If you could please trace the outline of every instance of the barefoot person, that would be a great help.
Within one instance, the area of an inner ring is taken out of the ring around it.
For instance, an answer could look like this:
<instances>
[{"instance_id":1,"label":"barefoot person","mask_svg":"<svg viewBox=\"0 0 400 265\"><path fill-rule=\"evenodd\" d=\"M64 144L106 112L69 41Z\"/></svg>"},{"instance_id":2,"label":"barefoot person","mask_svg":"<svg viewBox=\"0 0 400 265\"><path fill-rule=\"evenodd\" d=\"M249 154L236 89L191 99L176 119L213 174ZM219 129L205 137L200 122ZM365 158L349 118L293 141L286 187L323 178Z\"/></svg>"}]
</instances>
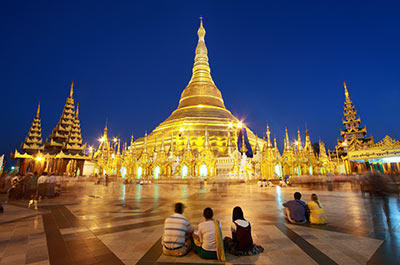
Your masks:
<instances>
[{"instance_id":1,"label":"barefoot person","mask_svg":"<svg viewBox=\"0 0 400 265\"><path fill-rule=\"evenodd\" d=\"M198 232L193 235L195 251L201 258L206 259L217 259L220 261L225 261L225 255L222 237L221 226L220 222L214 219L213 218L213 212L211 208L204 208L203 214L205 221L201 222L198 227Z\"/></svg>"},{"instance_id":2,"label":"barefoot person","mask_svg":"<svg viewBox=\"0 0 400 265\"><path fill-rule=\"evenodd\" d=\"M286 201L288 202L283 203L284 209L285 218L287 218L289 222L294 223L302 223L306 222L306 215L305 217L306 211L306 206L305 202L301 200L301 193L299 192L295 192L294 195L294 200Z\"/></svg>"},{"instance_id":3,"label":"barefoot person","mask_svg":"<svg viewBox=\"0 0 400 265\"><path fill-rule=\"evenodd\" d=\"M225 250L230 253L234 255L239 256L256 255L264 251L263 247L253 244L253 240L251 234L251 227L250 222L244 219L244 215L242 209L238 206L233 209L232 220L233 222L231 226L232 238L226 237L224 238L224 242Z\"/></svg>"},{"instance_id":4,"label":"barefoot person","mask_svg":"<svg viewBox=\"0 0 400 265\"><path fill-rule=\"evenodd\" d=\"M191 237L193 230L188 220L182 215L184 210L184 205L181 203L175 203L175 214L172 215L166 218L164 225L164 233L162 238L163 252L165 255L174 256L183 256L187 254L190 250L192 246Z\"/></svg>"}]
</instances>

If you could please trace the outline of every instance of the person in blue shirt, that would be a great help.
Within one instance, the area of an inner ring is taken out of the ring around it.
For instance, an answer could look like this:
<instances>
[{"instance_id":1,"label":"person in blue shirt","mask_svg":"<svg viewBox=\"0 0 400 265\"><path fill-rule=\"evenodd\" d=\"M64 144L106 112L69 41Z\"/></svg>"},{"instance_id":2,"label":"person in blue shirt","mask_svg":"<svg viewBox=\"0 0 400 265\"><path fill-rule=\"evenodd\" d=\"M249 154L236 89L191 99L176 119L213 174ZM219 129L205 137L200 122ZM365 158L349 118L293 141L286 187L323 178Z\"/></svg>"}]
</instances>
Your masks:
<instances>
[{"instance_id":1,"label":"person in blue shirt","mask_svg":"<svg viewBox=\"0 0 400 265\"><path fill-rule=\"evenodd\" d=\"M301 200L301 193L299 192L295 192L294 195L294 200L286 201L288 202L283 203L284 209L285 218L287 218L290 223L302 223L306 222L306 204L305 202Z\"/></svg>"}]
</instances>

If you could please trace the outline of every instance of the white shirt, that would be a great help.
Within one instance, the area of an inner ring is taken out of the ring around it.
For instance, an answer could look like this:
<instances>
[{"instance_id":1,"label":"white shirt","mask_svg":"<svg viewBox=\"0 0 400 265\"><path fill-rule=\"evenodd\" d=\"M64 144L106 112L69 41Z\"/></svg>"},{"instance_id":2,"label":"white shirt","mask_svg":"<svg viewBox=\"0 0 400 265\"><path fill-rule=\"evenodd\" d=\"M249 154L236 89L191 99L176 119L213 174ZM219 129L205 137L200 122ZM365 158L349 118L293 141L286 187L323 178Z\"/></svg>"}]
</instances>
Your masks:
<instances>
[{"instance_id":1,"label":"white shirt","mask_svg":"<svg viewBox=\"0 0 400 265\"><path fill-rule=\"evenodd\" d=\"M43 175L39 177L37 181L38 184L42 184L46 182L48 177L44 175Z\"/></svg>"},{"instance_id":2,"label":"white shirt","mask_svg":"<svg viewBox=\"0 0 400 265\"><path fill-rule=\"evenodd\" d=\"M216 251L216 236L215 225L213 220L209 220L211 221L205 221L201 223L198 225L198 229L199 239L202 244L202 248L205 250L210 251ZM221 230L221 223L219 223L220 228Z\"/></svg>"},{"instance_id":3,"label":"white shirt","mask_svg":"<svg viewBox=\"0 0 400 265\"><path fill-rule=\"evenodd\" d=\"M49 183L53 183L57 182L57 178L53 175L49 176L51 177L48 177L47 182Z\"/></svg>"}]
</instances>

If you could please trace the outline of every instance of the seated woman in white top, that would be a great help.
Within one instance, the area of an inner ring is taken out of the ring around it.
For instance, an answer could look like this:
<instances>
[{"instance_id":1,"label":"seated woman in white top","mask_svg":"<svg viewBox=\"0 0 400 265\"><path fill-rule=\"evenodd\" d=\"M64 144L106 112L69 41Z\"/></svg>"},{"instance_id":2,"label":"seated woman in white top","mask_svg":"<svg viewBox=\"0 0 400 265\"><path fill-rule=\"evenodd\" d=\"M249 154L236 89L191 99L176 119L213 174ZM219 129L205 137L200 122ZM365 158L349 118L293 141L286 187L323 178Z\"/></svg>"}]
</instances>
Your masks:
<instances>
[{"instance_id":1,"label":"seated woman in white top","mask_svg":"<svg viewBox=\"0 0 400 265\"><path fill-rule=\"evenodd\" d=\"M198 230L197 235L198 236L194 235L194 245L196 253L202 258L207 259L217 259L220 261L225 261L225 255L223 245L221 228L221 224L216 220L212 219L213 215L213 212L211 208L207 208L203 210L203 215L206 220L202 222L198 225Z\"/></svg>"},{"instance_id":2,"label":"seated woman in white top","mask_svg":"<svg viewBox=\"0 0 400 265\"><path fill-rule=\"evenodd\" d=\"M311 201L307 203L306 207L307 209L307 215L309 215L309 222L312 224L327 224L327 219L325 215L325 211L318 199L318 197L316 194L312 194L311 197Z\"/></svg>"}]
</instances>

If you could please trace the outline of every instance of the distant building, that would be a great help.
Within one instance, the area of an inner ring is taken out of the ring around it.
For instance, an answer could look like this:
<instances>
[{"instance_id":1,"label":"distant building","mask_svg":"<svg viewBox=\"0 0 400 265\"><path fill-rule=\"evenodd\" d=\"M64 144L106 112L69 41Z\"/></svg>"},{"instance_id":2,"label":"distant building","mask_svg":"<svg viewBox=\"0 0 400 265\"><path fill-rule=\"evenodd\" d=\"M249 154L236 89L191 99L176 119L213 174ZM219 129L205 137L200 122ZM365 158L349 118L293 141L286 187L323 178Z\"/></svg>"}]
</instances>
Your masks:
<instances>
[{"instance_id":1,"label":"distant building","mask_svg":"<svg viewBox=\"0 0 400 265\"><path fill-rule=\"evenodd\" d=\"M43 146L42 142L40 112L40 102L35 117L23 144L21 146L21 153L17 150L12 154L12 158L16 159L19 169L19 173L24 174L27 172L53 172L60 175L65 174L75 176L82 174L84 162L90 157L84 154L86 144L82 144L82 140L79 116L79 104L75 107L73 96L73 81L70 90L70 94L63 109L59 122L47 139Z\"/></svg>"}]
</instances>

